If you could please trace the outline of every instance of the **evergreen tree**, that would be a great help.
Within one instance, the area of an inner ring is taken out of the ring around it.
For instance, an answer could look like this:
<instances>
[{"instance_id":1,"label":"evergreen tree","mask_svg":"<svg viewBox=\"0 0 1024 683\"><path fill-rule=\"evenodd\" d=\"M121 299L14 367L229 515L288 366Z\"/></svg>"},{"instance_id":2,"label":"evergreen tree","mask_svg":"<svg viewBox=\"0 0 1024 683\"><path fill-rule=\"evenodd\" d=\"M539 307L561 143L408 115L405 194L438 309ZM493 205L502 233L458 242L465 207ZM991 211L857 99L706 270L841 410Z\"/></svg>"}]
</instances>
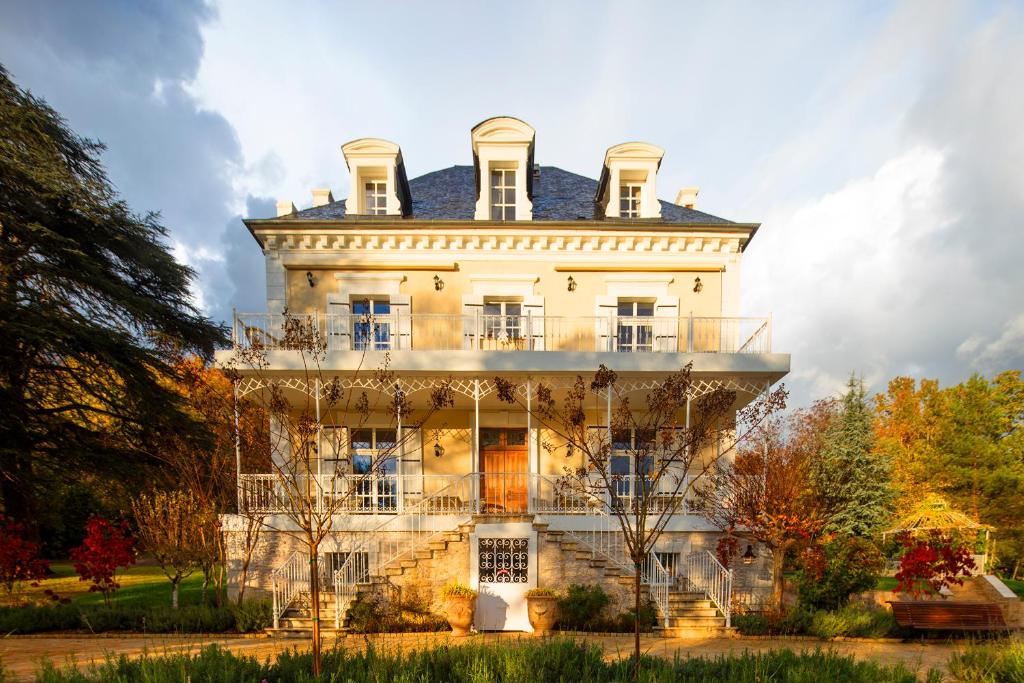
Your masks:
<instances>
[{"instance_id":1,"label":"evergreen tree","mask_svg":"<svg viewBox=\"0 0 1024 683\"><path fill-rule=\"evenodd\" d=\"M49 105L15 85L0 65L0 340L0 504L7 515L34 525L36 514L59 483L78 480L83 472L137 474L148 460L144 436L158 422L173 423L180 433L198 433L173 386L172 356L183 349L208 357L225 332L194 309L189 288L194 272L173 259L166 245L167 232L155 214L136 216L112 188L98 159L103 145L77 136Z\"/></svg>"},{"instance_id":2,"label":"evergreen tree","mask_svg":"<svg viewBox=\"0 0 1024 683\"><path fill-rule=\"evenodd\" d=\"M891 466L888 457L874 451L873 414L866 401L863 382L851 374L847 391L842 400L839 413L826 430L819 458L815 460L812 477L815 491L822 507L828 513L825 531L844 535L867 536L881 529L891 513L893 494L891 483Z\"/></svg>"}]
</instances>

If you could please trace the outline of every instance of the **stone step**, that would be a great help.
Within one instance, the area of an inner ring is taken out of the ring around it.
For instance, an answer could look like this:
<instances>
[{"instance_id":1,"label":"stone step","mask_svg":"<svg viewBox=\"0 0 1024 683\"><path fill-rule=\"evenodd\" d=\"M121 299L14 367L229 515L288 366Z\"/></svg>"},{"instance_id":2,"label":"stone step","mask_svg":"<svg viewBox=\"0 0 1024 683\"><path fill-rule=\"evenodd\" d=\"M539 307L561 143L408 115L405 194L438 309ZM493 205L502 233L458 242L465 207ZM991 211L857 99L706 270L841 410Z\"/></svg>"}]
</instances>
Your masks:
<instances>
[{"instance_id":1,"label":"stone step","mask_svg":"<svg viewBox=\"0 0 1024 683\"><path fill-rule=\"evenodd\" d=\"M736 629L721 627L673 627L665 628L657 625L654 629L654 633L660 637L673 638L689 638L730 637L734 635Z\"/></svg>"},{"instance_id":2,"label":"stone step","mask_svg":"<svg viewBox=\"0 0 1024 683\"><path fill-rule=\"evenodd\" d=\"M286 628L282 627L276 629L272 627L265 629L265 633L274 638L285 639L309 639L311 634L312 628ZM331 627L321 626L321 634L325 636L334 636L345 632L347 629L335 629L332 622Z\"/></svg>"},{"instance_id":3,"label":"stone step","mask_svg":"<svg viewBox=\"0 0 1024 683\"><path fill-rule=\"evenodd\" d=\"M414 559L409 560L402 560L399 565L404 569L410 569L414 568L418 566L418 561Z\"/></svg>"},{"instance_id":4,"label":"stone step","mask_svg":"<svg viewBox=\"0 0 1024 683\"><path fill-rule=\"evenodd\" d=\"M404 569L400 566L385 567L385 575L390 577L394 577L403 575Z\"/></svg>"},{"instance_id":5,"label":"stone step","mask_svg":"<svg viewBox=\"0 0 1024 683\"><path fill-rule=\"evenodd\" d=\"M670 618L708 617L718 616L720 612L715 608L707 608L703 609L699 608L687 609L681 610L670 607L669 614ZM660 610L656 610L660 613Z\"/></svg>"},{"instance_id":6,"label":"stone step","mask_svg":"<svg viewBox=\"0 0 1024 683\"><path fill-rule=\"evenodd\" d=\"M669 627L674 628L687 628L700 627L725 628L725 618L717 616L709 616L707 617L669 617Z\"/></svg>"},{"instance_id":7,"label":"stone step","mask_svg":"<svg viewBox=\"0 0 1024 683\"><path fill-rule=\"evenodd\" d=\"M433 558L434 554L432 550L428 549L419 549L414 552L414 557L419 560L428 560Z\"/></svg>"},{"instance_id":8,"label":"stone step","mask_svg":"<svg viewBox=\"0 0 1024 683\"><path fill-rule=\"evenodd\" d=\"M444 540L435 540L427 543L427 548L433 551L443 551L447 550L448 542Z\"/></svg>"},{"instance_id":9,"label":"stone step","mask_svg":"<svg viewBox=\"0 0 1024 683\"><path fill-rule=\"evenodd\" d=\"M454 543L462 541L462 534L458 532L447 532L441 537L446 541Z\"/></svg>"},{"instance_id":10,"label":"stone step","mask_svg":"<svg viewBox=\"0 0 1024 683\"><path fill-rule=\"evenodd\" d=\"M460 533L467 534L472 533L475 529L476 525L473 523L465 523L458 525L457 529Z\"/></svg>"}]
</instances>

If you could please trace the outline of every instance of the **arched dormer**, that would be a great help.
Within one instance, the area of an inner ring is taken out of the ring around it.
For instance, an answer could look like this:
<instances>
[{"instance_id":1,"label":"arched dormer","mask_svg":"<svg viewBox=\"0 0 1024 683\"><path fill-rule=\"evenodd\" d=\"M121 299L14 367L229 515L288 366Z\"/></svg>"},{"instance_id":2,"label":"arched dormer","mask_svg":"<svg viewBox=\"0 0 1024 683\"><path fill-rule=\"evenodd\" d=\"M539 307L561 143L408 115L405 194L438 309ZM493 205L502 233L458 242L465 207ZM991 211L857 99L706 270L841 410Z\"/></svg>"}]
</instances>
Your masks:
<instances>
[{"instance_id":1,"label":"arched dormer","mask_svg":"<svg viewBox=\"0 0 1024 683\"><path fill-rule=\"evenodd\" d=\"M475 220L532 220L533 175L535 130L528 124L517 118L501 116L488 119L476 125L471 132L473 154L477 188L477 200L475 210Z\"/></svg>"},{"instance_id":2,"label":"arched dormer","mask_svg":"<svg viewBox=\"0 0 1024 683\"><path fill-rule=\"evenodd\" d=\"M412 208L411 196L400 147L393 142L375 138L360 138L344 144L342 150L350 173L351 185L345 208L346 216L376 215L409 216Z\"/></svg>"},{"instance_id":3,"label":"arched dormer","mask_svg":"<svg viewBox=\"0 0 1024 683\"><path fill-rule=\"evenodd\" d=\"M661 218L661 209L656 190L656 176L665 151L653 144L638 141L623 143L610 147L606 152L597 191L596 200L608 218Z\"/></svg>"}]
</instances>

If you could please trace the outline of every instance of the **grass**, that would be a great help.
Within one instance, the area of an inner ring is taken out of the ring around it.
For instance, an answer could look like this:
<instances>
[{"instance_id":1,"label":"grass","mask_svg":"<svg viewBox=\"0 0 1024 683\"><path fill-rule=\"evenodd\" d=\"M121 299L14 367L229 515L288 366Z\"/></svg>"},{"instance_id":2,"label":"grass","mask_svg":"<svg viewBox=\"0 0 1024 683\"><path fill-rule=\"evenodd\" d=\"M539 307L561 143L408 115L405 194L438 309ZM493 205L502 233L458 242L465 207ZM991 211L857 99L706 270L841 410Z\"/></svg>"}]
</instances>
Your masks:
<instances>
[{"instance_id":1,"label":"grass","mask_svg":"<svg viewBox=\"0 0 1024 683\"><path fill-rule=\"evenodd\" d=\"M1024 601L1024 580L1001 579L1005 585L1020 597Z\"/></svg>"},{"instance_id":2,"label":"grass","mask_svg":"<svg viewBox=\"0 0 1024 683\"><path fill-rule=\"evenodd\" d=\"M111 604L126 607L147 607L171 604L171 584L159 566L144 562L120 571L117 578L122 587L111 596ZM40 582L38 587L24 585L18 594L19 600L37 603L50 602L44 593L48 588L62 597L70 598L73 604L83 607L104 605L102 593L89 592L90 583L79 579L70 562L55 562L50 565L54 576ZM179 601L182 606L201 604L202 573L196 572L181 583ZM0 594L5 600L7 596Z\"/></svg>"},{"instance_id":3,"label":"grass","mask_svg":"<svg viewBox=\"0 0 1024 683\"><path fill-rule=\"evenodd\" d=\"M953 654L949 661L949 670L953 680L965 683L1018 683L1024 680L1024 642L1018 638L1006 641L974 644L963 652Z\"/></svg>"},{"instance_id":4,"label":"grass","mask_svg":"<svg viewBox=\"0 0 1024 683\"><path fill-rule=\"evenodd\" d=\"M324 675L318 679L310 675L312 657L307 653L283 652L272 662L232 654L212 645L193 655L144 656L133 661L123 656L82 673L71 670L58 670L47 663L35 679L37 683L179 683L183 681L265 681L269 683L311 683L315 681L378 682L388 681L401 682L457 681L497 683L538 683L572 681L612 682L630 680L632 667L629 658L607 661L599 647L562 639L517 644L444 646L405 654L378 651L372 648L360 652L330 651L324 654ZM916 683L917 674L901 665L887 666L819 650L797 654L787 649L771 652L709 658L678 658L673 660L645 657L640 681L655 683L674 681L719 681L730 683L777 681L796 683L839 681L854 683ZM931 683L941 680L937 672L929 671L925 680Z\"/></svg>"},{"instance_id":5,"label":"grass","mask_svg":"<svg viewBox=\"0 0 1024 683\"><path fill-rule=\"evenodd\" d=\"M891 576L878 576L876 581L875 590L884 591L892 591L898 586L898 580Z\"/></svg>"}]
</instances>

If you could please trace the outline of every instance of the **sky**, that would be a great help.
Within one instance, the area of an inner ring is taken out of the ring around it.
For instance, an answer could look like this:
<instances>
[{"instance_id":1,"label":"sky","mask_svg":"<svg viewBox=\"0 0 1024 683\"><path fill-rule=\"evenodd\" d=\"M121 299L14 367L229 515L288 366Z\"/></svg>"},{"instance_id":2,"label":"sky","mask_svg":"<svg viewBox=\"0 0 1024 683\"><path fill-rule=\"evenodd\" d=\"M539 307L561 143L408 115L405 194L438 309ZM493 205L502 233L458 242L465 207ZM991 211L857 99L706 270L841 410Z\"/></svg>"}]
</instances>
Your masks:
<instances>
[{"instance_id":1,"label":"sky","mask_svg":"<svg viewBox=\"0 0 1024 683\"><path fill-rule=\"evenodd\" d=\"M471 160L470 127L499 113L523 118L537 130L536 161L597 178L605 148L628 139L648 140L667 150L657 181L661 197L672 201L679 186L699 185L698 208L730 219L763 224L743 259L743 313L773 316L773 349L792 354L791 406L840 392L851 372L862 376L872 392L897 375L936 378L945 384L1024 365L1024 2L640 2L394 3L107 0L48 3L11 0L0 4L0 59L16 82L54 105L78 132L108 145L103 160L115 185L136 211L160 211L176 256L196 269L195 300L214 319L229 319L233 310L264 310L263 256L239 219L272 216L278 198L309 207L312 187L330 187L340 199L349 184L339 145L362 136L382 137L400 143L410 177Z\"/></svg>"}]
</instances>

